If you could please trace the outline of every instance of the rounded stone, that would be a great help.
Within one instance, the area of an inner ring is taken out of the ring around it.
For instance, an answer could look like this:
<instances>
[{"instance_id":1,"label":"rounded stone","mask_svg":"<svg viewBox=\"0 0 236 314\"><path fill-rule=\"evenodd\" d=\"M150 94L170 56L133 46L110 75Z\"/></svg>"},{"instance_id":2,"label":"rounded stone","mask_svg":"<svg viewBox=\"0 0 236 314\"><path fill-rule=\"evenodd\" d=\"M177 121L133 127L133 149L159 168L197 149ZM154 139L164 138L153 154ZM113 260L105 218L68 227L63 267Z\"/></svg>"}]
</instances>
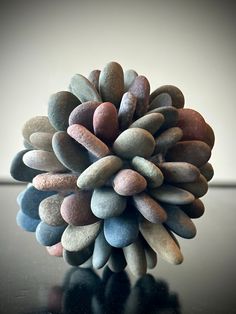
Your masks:
<instances>
[{"instance_id":1,"label":"rounded stone","mask_svg":"<svg viewBox=\"0 0 236 314\"><path fill-rule=\"evenodd\" d=\"M61 214L64 220L69 224L76 226L88 225L98 221L98 218L93 215L95 214L92 213L90 205L92 193L89 191L78 190L77 193L69 195L70 196L65 197L62 203L61 208Z\"/></svg>"},{"instance_id":2,"label":"rounded stone","mask_svg":"<svg viewBox=\"0 0 236 314\"><path fill-rule=\"evenodd\" d=\"M126 197L124 197L116 193L112 187L102 187L102 188L94 190L91 201L91 207L93 214L99 218L104 219L120 215L125 209L126 207L127 201Z\"/></svg>"},{"instance_id":3,"label":"rounded stone","mask_svg":"<svg viewBox=\"0 0 236 314\"><path fill-rule=\"evenodd\" d=\"M133 210L129 208L129 209L125 210L120 216L111 218L105 219L104 224L104 234L107 241L111 246L118 248L122 248L132 243L137 239L139 231L138 222L137 216Z\"/></svg>"},{"instance_id":4,"label":"rounded stone","mask_svg":"<svg viewBox=\"0 0 236 314\"><path fill-rule=\"evenodd\" d=\"M36 233L36 239L41 245L46 246L51 246L61 241L61 238L64 231L66 227L66 225L60 226L50 226L43 222L42 222L37 226Z\"/></svg>"},{"instance_id":5,"label":"rounded stone","mask_svg":"<svg viewBox=\"0 0 236 314\"><path fill-rule=\"evenodd\" d=\"M57 257L62 257L63 253L63 246L62 248L61 242L59 242L51 246L47 246L46 249L49 254L49 255Z\"/></svg>"},{"instance_id":6,"label":"rounded stone","mask_svg":"<svg viewBox=\"0 0 236 314\"><path fill-rule=\"evenodd\" d=\"M205 208L203 202L199 199L195 199L194 202L191 203L186 205L182 205L181 208L190 218L195 219L200 217L204 214Z\"/></svg>"},{"instance_id":7,"label":"rounded stone","mask_svg":"<svg viewBox=\"0 0 236 314\"><path fill-rule=\"evenodd\" d=\"M88 80L93 84L97 91L99 91L99 79L101 71L99 70L94 70L90 72L88 76Z\"/></svg>"},{"instance_id":8,"label":"rounded stone","mask_svg":"<svg viewBox=\"0 0 236 314\"><path fill-rule=\"evenodd\" d=\"M213 178L214 174L214 170L211 164L209 162L207 163L201 167L199 169L201 173L206 179L208 182Z\"/></svg>"},{"instance_id":9,"label":"rounded stone","mask_svg":"<svg viewBox=\"0 0 236 314\"><path fill-rule=\"evenodd\" d=\"M147 181L147 184L149 188L154 188L159 186L163 183L164 177L161 171L155 164L150 161L149 161L144 158L137 156L132 159L132 165L136 171L140 173Z\"/></svg>"},{"instance_id":10,"label":"rounded stone","mask_svg":"<svg viewBox=\"0 0 236 314\"><path fill-rule=\"evenodd\" d=\"M104 102L110 102L114 104L114 105L118 107L120 103L122 96L124 92L124 76L122 67L117 63L115 62L110 62L104 67L100 74L99 83L99 89L101 97Z\"/></svg>"},{"instance_id":11,"label":"rounded stone","mask_svg":"<svg viewBox=\"0 0 236 314\"><path fill-rule=\"evenodd\" d=\"M119 109L118 114L119 127L122 131L128 128L132 122L134 114L136 107L137 98L131 93L130 92L126 92L122 97Z\"/></svg>"},{"instance_id":12,"label":"rounded stone","mask_svg":"<svg viewBox=\"0 0 236 314\"><path fill-rule=\"evenodd\" d=\"M32 150L30 151L25 153L23 157L23 161L27 166L37 170L43 171L58 172L67 170L60 162L56 157L54 153L52 152L45 151L41 150Z\"/></svg>"},{"instance_id":13,"label":"rounded stone","mask_svg":"<svg viewBox=\"0 0 236 314\"><path fill-rule=\"evenodd\" d=\"M149 103L150 87L150 85L148 79L144 76L141 75L136 77L132 85L130 86L129 91L130 92L137 98L135 114L134 114L136 118L140 118L141 117L147 112Z\"/></svg>"},{"instance_id":14,"label":"rounded stone","mask_svg":"<svg viewBox=\"0 0 236 314\"><path fill-rule=\"evenodd\" d=\"M113 142L116 138L118 135L118 131L119 127L118 122L118 117L116 108L112 103L108 102L104 102L96 108L96 109L93 116L93 122L94 134L100 139L104 142L109 144Z\"/></svg>"},{"instance_id":15,"label":"rounded stone","mask_svg":"<svg viewBox=\"0 0 236 314\"><path fill-rule=\"evenodd\" d=\"M165 211L160 204L150 197L147 193L144 192L133 196L133 203L134 205L142 215L144 217L149 221L153 223L162 222L166 221L167 216Z\"/></svg>"},{"instance_id":16,"label":"rounded stone","mask_svg":"<svg viewBox=\"0 0 236 314\"><path fill-rule=\"evenodd\" d=\"M31 217L27 215L21 210L20 209L17 213L16 218L17 225L24 230L28 232L35 232L36 229L41 220L40 219L36 219Z\"/></svg>"},{"instance_id":17,"label":"rounded stone","mask_svg":"<svg viewBox=\"0 0 236 314\"><path fill-rule=\"evenodd\" d=\"M113 187L116 193L120 194L118 195L129 196L134 195L143 191L147 186L147 182L144 177L137 172L133 170L129 169L123 169L118 172L115 177L113 181Z\"/></svg>"},{"instance_id":18,"label":"rounded stone","mask_svg":"<svg viewBox=\"0 0 236 314\"><path fill-rule=\"evenodd\" d=\"M91 189L98 188L105 184L110 178L113 175L119 170L122 168L123 163L121 159L116 156L107 156L103 158L102 158L95 162L86 169L79 177L77 183L78 187L82 189Z\"/></svg>"},{"instance_id":19,"label":"rounded stone","mask_svg":"<svg viewBox=\"0 0 236 314\"><path fill-rule=\"evenodd\" d=\"M95 241L94 249L92 259L92 263L94 268L99 269L103 267L107 262L111 254L112 248L108 243L105 238L103 230L102 230L98 236Z\"/></svg>"},{"instance_id":20,"label":"rounded stone","mask_svg":"<svg viewBox=\"0 0 236 314\"><path fill-rule=\"evenodd\" d=\"M70 87L71 91L81 102L81 103L89 101L96 101L101 102L101 98L98 92L95 87L88 79L83 76L79 74L75 74L72 78L70 82Z\"/></svg>"},{"instance_id":21,"label":"rounded stone","mask_svg":"<svg viewBox=\"0 0 236 314\"><path fill-rule=\"evenodd\" d=\"M104 143L87 129L83 126L78 124L74 124L70 126L69 126L67 130L67 133L80 144L84 147L90 152L94 155L99 158L101 158L109 154L111 152L110 151L106 144Z\"/></svg>"},{"instance_id":22,"label":"rounded stone","mask_svg":"<svg viewBox=\"0 0 236 314\"><path fill-rule=\"evenodd\" d=\"M160 87L159 87L154 91L151 93L150 98L150 107L154 106L153 105L153 103L152 103L155 99L157 97L164 93L169 95L171 98L171 105L179 109L184 107L185 99L184 101L184 96L180 89L175 86L171 85L164 85Z\"/></svg>"},{"instance_id":23,"label":"rounded stone","mask_svg":"<svg viewBox=\"0 0 236 314\"><path fill-rule=\"evenodd\" d=\"M37 190L46 191L72 191L77 190L77 184L76 184L78 177L79 176L68 173L59 174L45 173L46 174L41 174L36 176L33 180L33 184L34 186Z\"/></svg>"},{"instance_id":24,"label":"rounded stone","mask_svg":"<svg viewBox=\"0 0 236 314\"><path fill-rule=\"evenodd\" d=\"M58 160L68 169L74 172L80 173L86 169L89 165L89 158L88 153L83 146L78 143L69 136L66 132L62 131L57 131L53 136L52 142L53 150Z\"/></svg>"},{"instance_id":25,"label":"rounded stone","mask_svg":"<svg viewBox=\"0 0 236 314\"><path fill-rule=\"evenodd\" d=\"M197 198L199 198L203 196L207 193L208 189L208 185L207 181L204 176L200 174L200 176L193 182L185 183L181 183L175 184L179 187L190 192L191 193Z\"/></svg>"},{"instance_id":26,"label":"rounded stone","mask_svg":"<svg viewBox=\"0 0 236 314\"><path fill-rule=\"evenodd\" d=\"M68 225L62 236L62 240L61 238L63 248L68 251L72 252L73 251L79 251L84 249L93 243L99 233L101 225L101 221L88 225L82 226L78 226Z\"/></svg>"},{"instance_id":27,"label":"rounded stone","mask_svg":"<svg viewBox=\"0 0 236 314\"><path fill-rule=\"evenodd\" d=\"M49 98L48 107L48 117L50 122L55 129L61 131L66 131L66 130L69 125L68 126L68 121L70 114L74 108L78 106L80 103L79 99L76 97L71 93L67 91L61 91L54 94Z\"/></svg>"},{"instance_id":28,"label":"rounded stone","mask_svg":"<svg viewBox=\"0 0 236 314\"><path fill-rule=\"evenodd\" d=\"M56 226L64 225L66 223L65 222L61 215L60 210L62 202L64 198L63 196L59 194L55 194L41 201L39 207L39 215L42 221L49 225Z\"/></svg>"},{"instance_id":29,"label":"rounded stone","mask_svg":"<svg viewBox=\"0 0 236 314\"><path fill-rule=\"evenodd\" d=\"M206 131L205 142L212 148L214 147L215 139L214 131L213 130L210 125L206 123Z\"/></svg>"},{"instance_id":30,"label":"rounded stone","mask_svg":"<svg viewBox=\"0 0 236 314\"><path fill-rule=\"evenodd\" d=\"M126 159L131 159L136 156L144 157L146 158L151 156L154 150L155 145L155 141L152 135L147 131L143 129L137 128L131 128L122 132L115 141L113 145L113 149L116 154Z\"/></svg>"},{"instance_id":31,"label":"rounded stone","mask_svg":"<svg viewBox=\"0 0 236 314\"><path fill-rule=\"evenodd\" d=\"M31 134L38 132L54 133L56 131L51 124L47 116L37 116L28 120L24 125L22 130L22 134L25 140L30 143L30 138Z\"/></svg>"},{"instance_id":32,"label":"rounded stone","mask_svg":"<svg viewBox=\"0 0 236 314\"><path fill-rule=\"evenodd\" d=\"M30 136L30 141L34 148L41 150L49 151L49 152L53 150L52 147L52 139L53 135L52 133L40 132L35 132L37 133L32 133Z\"/></svg>"},{"instance_id":33,"label":"rounded stone","mask_svg":"<svg viewBox=\"0 0 236 314\"><path fill-rule=\"evenodd\" d=\"M126 91L130 90L129 89L132 85L138 75L138 74L135 70L129 69L124 72L124 90Z\"/></svg>"},{"instance_id":34,"label":"rounded stone","mask_svg":"<svg viewBox=\"0 0 236 314\"><path fill-rule=\"evenodd\" d=\"M63 257L64 259L69 265L74 266L78 266L82 264L88 260L92 255L93 253L93 249L94 245L93 243L87 247L84 248L84 249L77 251L75 251L71 252L64 249L63 252Z\"/></svg>"},{"instance_id":35,"label":"rounded stone","mask_svg":"<svg viewBox=\"0 0 236 314\"><path fill-rule=\"evenodd\" d=\"M93 132L94 131L93 126L93 118L94 112L99 105L101 104L101 102L93 101L87 101L76 107L71 113L69 117L69 125L78 124L82 125L87 128L90 132Z\"/></svg>"},{"instance_id":36,"label":"rounded stone","mask_svg":"<svg viewBox=\"0 0 236 314\"><path fill-rule=\"evenodd\" d=\"M153 198L159 201L166 203L180 205L188 204L193 202L195 198L194 197L191 193L183 189L173 186L165 184L166 185L163 184L162 186L155 189L148 190Z\"/></svg>"},{"instance_id":37,"label":"rounded stone","mask_svg":"<svg viewBox=\"0 0 236 314\"><path fill-rule=\"evenodd\" d=\"M165 106L167 107L162 107L156 108L147 112L146 114L156 113L160 113L164 116L165 120L161 127L161 129L166 129L177 125L178 119L178 111L175 107L169 106Z\"/></svg>"},{"instance_id":38,"label":"rounded stone","mask_svg":"<svg viewBox=\"0 0 236 314\"><path fill-rule=\"evenodd\" d=\"M152 114L145 115L140 118L134 122L128 127L131 128L141 128L146 130L152 134L156 133L159 128L160 128L164 121L164 117L162 114L158 113L150 113Z\"/></svg>"},{"instance_id":39,"label":"rounded stone","mask_svg":"<svg viewBox=\"0 0 236 314\"><path fill-rule=\"evenodd\" d=\"M169 149L166 155L166 161L179 162L187 162L199 167L203 166L210 158L211 154L211 150L209 146L205 143L201 141L193 140L195 141L182 141L177 143L172 147Z\"/></svg>"},{"instance_id":40,"label":"rounded stone","mask_svg":"<svg viewBox=\"0 0 236 314\"><path fill-rule=\"evenodd\" d=\"M164 131L158 136L155 138L156 144L154 153L156 154L160 153L164 153L170 148L176 144L176 143L182 139L183 134L182 130L178 127L173 127Z\"/></svg>"},{"instance_id":41,"label":"rounded stone","mask_svg":"<svg viewBox=\"0 0 236 314\"><path fill-rule=\"evenodd\" d=\"M165 92L161 93L155 97L152 101L149 106L149 110L153 110L153 109L161 107L172 106L172 100L171 96L167 93L163 93Z\"/></svg>"},{"instance_id":42,"label":"rounded stone","mask_svg":"<svg viewBox=\"0 0 236 314\"><path fill-rule=\"evenodd\" d=\"M200 175L200 173L199 169L195 166L189 163L183 162L165 162L159 164L159 167L163 174L166 182L173 183L179 183L192 182L197 180Z\"/></svg>"}]
</instances>

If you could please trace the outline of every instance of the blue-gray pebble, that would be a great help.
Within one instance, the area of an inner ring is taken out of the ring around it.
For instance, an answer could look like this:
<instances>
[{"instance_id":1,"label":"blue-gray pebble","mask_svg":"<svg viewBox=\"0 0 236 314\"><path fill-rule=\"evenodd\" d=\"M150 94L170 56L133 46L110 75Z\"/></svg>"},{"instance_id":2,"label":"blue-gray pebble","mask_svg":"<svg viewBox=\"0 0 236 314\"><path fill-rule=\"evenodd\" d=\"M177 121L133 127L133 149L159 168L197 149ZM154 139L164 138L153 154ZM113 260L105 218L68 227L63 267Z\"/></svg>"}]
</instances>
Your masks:
<instances>
[{"instance_id":1,"label":"blue-gray pebble","mask_svg":"<svg viewBox=\"0 0 236 314\"><path fill-rule=\"evenodd\" d=\"M36 238L39 243L44 246L51 246L61 241L61 237L66 227L66 225L62 226L50 226L43 222L40 222L36 229Z\"/></svg>"},{"instance_id":2,"label":"blue-gray pebble","mask_svg":"<svg viewBox=\"0 0 236 314\"><path fill-rule=\"evenodd\" d=\"M16 221L18 226L24 230L30 232L35 232L36 229L41 220L40 219L36 219L32 218L29 216L23 213L22 210L19 210L16 217Z\"/></svg>"}]
</instances>

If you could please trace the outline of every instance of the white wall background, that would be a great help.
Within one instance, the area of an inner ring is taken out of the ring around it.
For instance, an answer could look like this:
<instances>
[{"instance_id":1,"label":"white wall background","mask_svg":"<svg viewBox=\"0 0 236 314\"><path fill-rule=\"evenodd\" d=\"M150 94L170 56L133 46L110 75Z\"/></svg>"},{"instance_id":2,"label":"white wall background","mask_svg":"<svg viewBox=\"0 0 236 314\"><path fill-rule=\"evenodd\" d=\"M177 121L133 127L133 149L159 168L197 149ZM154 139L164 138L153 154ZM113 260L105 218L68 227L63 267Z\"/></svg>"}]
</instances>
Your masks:
<instances>
[{"instance_id":1,"label":"white wall background","mask_svg":"<svg viewBox=\"0 0 236 314\"><path fill-rule=\"evenodd\" d=\"M235 10L233 1L174 1L166 0L160 1L150 0L124 1L98 1L94 0L78 1L29 1L23 0L14 2L9 0L1 2L0 19L0 118L0 179L10 179L9 172L10 162L15 153L22 147L21 128L25 121L34 116L47 113L47 102L49 95L60 90L65 90L72 75L76 73L87 75L91 70L103 67L108 61L118 61L125 69L132 68L149 78L152 89L164 84L174 84L182 90L186 98L186 107L190 107L200 112L214 129L216 136L216 143L211 161L215 169L214 182L236 182L235 158L236 112L235 96L236 86L235 80L236 72Z\"/></svg>"}]
</instances>

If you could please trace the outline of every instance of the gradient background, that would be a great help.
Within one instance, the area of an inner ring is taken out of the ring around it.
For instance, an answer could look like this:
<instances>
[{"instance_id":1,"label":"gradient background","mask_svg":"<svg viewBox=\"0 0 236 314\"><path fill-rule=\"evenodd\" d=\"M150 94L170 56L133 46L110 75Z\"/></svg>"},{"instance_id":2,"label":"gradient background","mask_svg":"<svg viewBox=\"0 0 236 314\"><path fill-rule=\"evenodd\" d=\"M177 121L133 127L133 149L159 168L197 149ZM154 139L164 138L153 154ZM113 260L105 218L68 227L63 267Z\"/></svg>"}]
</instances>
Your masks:
<instances>
[{"instance_id":1,"label":"gradient background","mask_svg":"<svg viewBox=\"0 0 236 314\"><path fill-rule=\"evenodd\" d=\"M149 79L152 90L163 84L172 84L178 86L183 92L186 98L186 106L199 111L214 129L216 136L216 143L211 161L215 169L214 183L236 183L235 161L236 109L235 99L236 85L236 44L235 35L236 25L234 1L156 1L152 0L140 1L104 1L89 0L83 1L30 1L22 0L20 1L1 1L0 18L0 84L1 88L0 99L0 133L1 137L0 146L1 155L0 180L10 179L9 170L11 159L22 146L21 128L25 121L34 116L47 114L47 103L49 95L60 90L66 90L71 77L77 72L86 76L91 70L103 67L108 61L117 61L126 69L132 68Z\"/></svg>"}]
</instances>

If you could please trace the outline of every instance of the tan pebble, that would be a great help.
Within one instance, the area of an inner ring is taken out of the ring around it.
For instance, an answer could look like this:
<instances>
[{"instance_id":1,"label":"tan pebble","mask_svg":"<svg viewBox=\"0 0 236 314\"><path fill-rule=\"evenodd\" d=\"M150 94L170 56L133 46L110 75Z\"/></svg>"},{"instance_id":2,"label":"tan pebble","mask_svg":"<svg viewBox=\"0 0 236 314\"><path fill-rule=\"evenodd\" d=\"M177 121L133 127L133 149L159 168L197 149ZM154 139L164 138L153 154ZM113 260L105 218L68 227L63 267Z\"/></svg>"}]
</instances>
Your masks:
<instances>
[{"instance_id":1,"label":"tan pebble","mask_svg":"<svg viewBox=\"0 0 236 314\"><path fill-rule=\"evenodd\" d=\"M77 184L76 184L78 176L71 174L67 173L59 174L48 173L44 173L36 176L33 180L33 185L36 189L44 191L72 191L77 190Z\"/></svg>"},{"instance_id":2,"label":"tan pebble","mask_svg":"<svg viewBox=\"0 0 236 314\"><path fill-rule=\"evenodd\" d=\"M40 132L35 132L37 133L32 133L30 136L30 142L33 146L35 148L41 150L49 151L53 151L52 146L52 139L53 135L52 133Z\"/></svg>"}]
</instances>

